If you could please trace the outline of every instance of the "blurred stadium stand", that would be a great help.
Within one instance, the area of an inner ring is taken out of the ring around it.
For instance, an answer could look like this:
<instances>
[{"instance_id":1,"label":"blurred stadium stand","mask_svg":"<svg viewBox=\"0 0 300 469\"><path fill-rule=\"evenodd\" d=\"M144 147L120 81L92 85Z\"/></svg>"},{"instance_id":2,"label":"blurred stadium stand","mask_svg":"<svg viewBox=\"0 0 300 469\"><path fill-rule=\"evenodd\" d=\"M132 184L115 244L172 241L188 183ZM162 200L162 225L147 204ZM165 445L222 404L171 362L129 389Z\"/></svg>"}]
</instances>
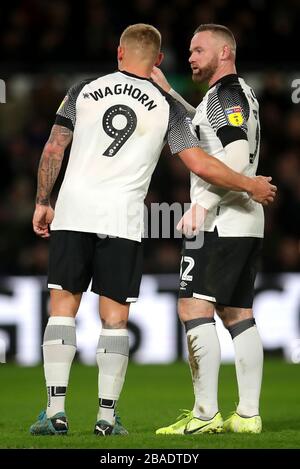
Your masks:
<instances>
[{"instance_id":1,"label":"blurred stadium stand","mask_svg":"<svg viewBox=\"0 0 300 469\"><path fill-rule=\"evenodd\" d=\"M131 360L140 363L169 363L187 357L186 335L176 313L178 285L178 274L143 275L138 303L131 304L130 316L128 324ZM48 296L46 278L38 276L21 276L9 277L1 278L0 289L0 362L15 361L22 365L35 365L41 361L42 355L41 345L45 326L48 319ZM270 356L284 357L290 363L300 363L300 273L284 273L275 275L261 274L257 277L254 304L256 322L258 326L266 358ZM85 293L83 297L76 320L77 357L82 363L95 364L95 352L101 327L98 312L98 296L92 293ZM216 324L220 343L223 362L234 362L234 349L230 334L224 327L220 319L216 318Z\"/></svg>"},{"instance_id":2,"label":"blurred stadium stand","mask_svg":"<svg viewBox=\"0 0 300 469\"><path fill-rule=\"evenodd\" d=\"M190 102L197 106L204 91L191 84L188 56L189 41L195 28L202 22L216 22L225 24L233 30L238 44L237 64L239 74L253 86L259 99L262 134L259 174L271 175L279 190L276 202L266 210L265 246L260 270L267 273L300 272L300 105L292 102L292 81L300 76L300 67L294 45L298 43L297 19L300 14L300 2L296 0L279 1L255 0L215 0L205 1L175 0L167 2L160 0L107 1L91 0L77 3L65 0L12 0L0 6L0 49L1 65L0 78L6 81L7 104L0 104L0 148L1 154L0 189L0 275L44 275L47 270L48 246L46 241L37 239L32 232L31 223L35 197L37 168L41 152L53 122L56 110L69 86L82 78L100 75L116 69L116 49L120 33L127 25L137 22L152 23L161 30L163 37L163 50L166 55L163 67L174 87L183 93ZM187 202L189 198L189 174L178 160L169 156L165 148L153 178L146 203L159 202ZM178 273L181 240L147 240L145 244L145 273ZM62 179L61 175L53 195L54 200Z\"/></svg>"}]
</instances>

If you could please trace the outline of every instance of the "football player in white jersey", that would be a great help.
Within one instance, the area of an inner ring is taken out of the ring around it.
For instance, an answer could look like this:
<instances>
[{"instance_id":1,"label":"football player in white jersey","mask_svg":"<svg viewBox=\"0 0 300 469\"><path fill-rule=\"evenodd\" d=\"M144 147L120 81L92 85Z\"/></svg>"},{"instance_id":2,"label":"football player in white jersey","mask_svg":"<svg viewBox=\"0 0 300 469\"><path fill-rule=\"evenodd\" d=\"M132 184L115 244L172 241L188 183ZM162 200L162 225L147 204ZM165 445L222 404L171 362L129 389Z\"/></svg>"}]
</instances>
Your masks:
<instances>
[{"instance_id":1,"label":"football player in white jersey","mask_svg":"<svg viewBox=\"0 0 300 469\"><path fill-rule=\"evenodd\" d=\"M201 176L191 173L191 208L183 217L179 226L187 235L200 230L199 221L203 220L204 242L202 249L189 249L184 245L181 267L178 312L186 330L190 364L195 398L194 406L191 412L187 412L174 424L157 430L156 434L182 434L226 431L237 432L260 433L262 428L259 406L263 364L263 350L261 340L255 324L252 307L254 292L254 283L264 230L264 216L262 206L249 198L247 194L221 190L205 182ZM236 43L232 32L223 25L205 24L197 28L191 40L189 61L192 69L192 77L195 82L207 82L210 87L196 110L171 88L160 70L155 68L152 74L153 79L168 92L182 103L193 117L193 123L197 131L201 147L240 173L254 176L257 170L260 142L259 107L254 91L237 75L235 64ZM217 392L220 361L220 346L215 326L214 309L233 338L239 399L236 411L224 423L218 408Z\"/></svg>"},{"instance_id":2,"label":"football player in white jersey","mask_svg":"<svg viewBox=\"0 0 300 469\"><path fill-rule=\"evenodd\" d=\"M129 27L123 32L118 49L118 71L110 74L76 84L68 92L57 112L56 120L42 154L39 168L36 207L33 218L33 229L40 236L48 238L50 222L51 228L48 285L50 289L50 317L44 333L43 349L44 367L48 397L47 408L30 428L31 434L52 434L67 433L68 425L64 405L70 369L76 350L75 318L82 296L92 278L92 290L98 294L102 328L97 349L97 363L99 367L99 408L94 433L100 436L106 435L127 434L115 411L127 369L129 346L127 324L130 303L137 300L142 272L142 251L141 247L143 204L153 172L165 141L169 143L172 153L177 153L192 171L214 184L227 188L251 193L254 199L266 204L273 200L276 188L269 183L267 178L251 178L238 174L200 149L198 140L185 108L150 80L152 68L162 61L160 33L151 25L137 24ZM64 151L72 139L72 144L69 161L54 212L50 205L51 190L59 173Z\"/></svg>"}]
</instances>

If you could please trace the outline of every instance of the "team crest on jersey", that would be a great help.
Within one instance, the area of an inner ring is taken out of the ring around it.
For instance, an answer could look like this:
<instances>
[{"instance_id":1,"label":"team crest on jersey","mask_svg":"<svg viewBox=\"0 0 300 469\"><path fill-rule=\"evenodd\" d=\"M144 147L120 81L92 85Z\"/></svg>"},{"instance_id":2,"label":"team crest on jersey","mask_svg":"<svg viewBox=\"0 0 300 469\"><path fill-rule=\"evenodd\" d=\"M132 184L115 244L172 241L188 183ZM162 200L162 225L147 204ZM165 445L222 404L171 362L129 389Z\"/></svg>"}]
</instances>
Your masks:
<instances>
[{"instance_id":1,"label":"team crest on jersey","mask_svg":"<svg viewBox=\"0 0 300 469\"><path fill-rule=\"evenodd\" d=\"M66 95L62 101L58 109L57 108L57 112L59 112L67 100L68 99L68 95Z\"/></svg>"},{"instance_id":2,"label":"team crest on jersey","mask_svg":"<svg viewBox=\"0 0 300 469\"><path fill-rule=\"evenodd\" d=\"M234 107L233 107L225 109L225 111L227 118L231 125L236 126L240 126L242 125L244 121L242 112L242 108L240 106L236 106Z\"/></svg>"}]
</instances>

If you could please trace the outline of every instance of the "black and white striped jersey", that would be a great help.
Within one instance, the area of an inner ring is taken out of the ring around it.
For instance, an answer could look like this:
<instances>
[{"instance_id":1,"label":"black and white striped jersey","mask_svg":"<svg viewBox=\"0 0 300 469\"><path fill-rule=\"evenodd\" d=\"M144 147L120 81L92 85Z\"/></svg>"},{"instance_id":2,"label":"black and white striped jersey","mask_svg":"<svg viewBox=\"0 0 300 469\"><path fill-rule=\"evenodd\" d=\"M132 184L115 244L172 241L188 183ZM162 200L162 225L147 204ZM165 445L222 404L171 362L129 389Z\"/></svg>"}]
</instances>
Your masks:
<instances>
[{"instance_id":1,"label":"black and white striped jersey","mask_svg":"<svg viewBox=\"0 0 300 469\"><path fill-rule=\"evenodd\" d=\"M184 107L151 81L125 72L117 72L77 84L70 89L57 112L56 124L65 126L73 130L73 140L68 164L55 209L55 216L51 226L51 230L71 230L111 235L140 241L143 230L143 204L153 172L158 161L163 145L167 141L173 154L192 147L199 147L199 142L191 122Z\"/></svg>"},{"instance_id":2,"label":"black and white striped jersey","mask_svg":"<svg viewBox=\"0 0 300 469\"><path fill-rule=\"evenodd\" d=\"M197 108L193 121L200 141L200 146L208 153L218 158L226 164L225 146L237 140L247 140L249 145L249 162L243 173L249 176L255 176L258 165L260 142L259 104L252 88L236 75L232 74L225 76L219 80L210 88ZM208 212L204 227L205 231L213 231L216 225L220 236L246 236L263 237L264 225L264 216L262 206L251 199L246 193L242 193L230 191L226 192L214 187L214 193L222 195L218 206ZM212 186L191 172L191 201L195 202L203 197L203 191Z\"/></svg>"}]
</instances>

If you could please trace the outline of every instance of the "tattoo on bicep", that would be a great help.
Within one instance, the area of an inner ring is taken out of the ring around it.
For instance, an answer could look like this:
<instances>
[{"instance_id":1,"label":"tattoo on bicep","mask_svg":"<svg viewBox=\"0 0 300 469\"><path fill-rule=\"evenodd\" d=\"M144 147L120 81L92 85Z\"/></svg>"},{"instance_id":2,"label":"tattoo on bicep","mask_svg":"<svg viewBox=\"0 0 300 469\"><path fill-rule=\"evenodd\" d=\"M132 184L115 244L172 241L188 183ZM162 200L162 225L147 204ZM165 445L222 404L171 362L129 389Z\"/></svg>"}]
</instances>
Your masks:
<instances>
[{"instance_id":1,"label":"tattoo on bicep","mask_svg":"<svg viewBox=\"0 0 300 469\"><path fill-rule=\"evenodd\" d=\"M36 203L43 205L49 205L51 192L60 170L64 153L64 151L71 141L73 133L70 129L59 125L53 125L49 138L44 148L40 161L38 172L38 186L37 190Z\"/></svg>"}]
</instances>

